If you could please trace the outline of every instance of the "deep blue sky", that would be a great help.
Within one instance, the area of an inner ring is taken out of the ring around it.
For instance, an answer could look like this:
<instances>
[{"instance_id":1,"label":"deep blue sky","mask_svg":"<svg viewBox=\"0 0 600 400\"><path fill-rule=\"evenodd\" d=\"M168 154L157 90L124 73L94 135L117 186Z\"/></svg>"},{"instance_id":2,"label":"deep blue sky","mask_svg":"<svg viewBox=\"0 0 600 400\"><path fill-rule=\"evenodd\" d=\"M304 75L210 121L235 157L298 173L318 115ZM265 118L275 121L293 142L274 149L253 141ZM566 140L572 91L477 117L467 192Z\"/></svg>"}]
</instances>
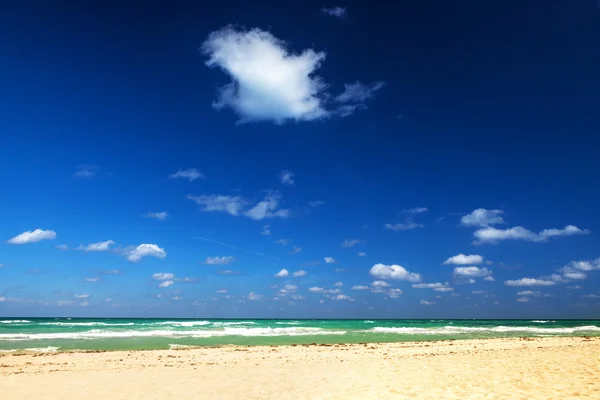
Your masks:
<instances>
[{"instance_id":1,"label":"deep blue sky","mask_svg":"<svg viewBox=\"0 0 600 400\"><path fill-rule=\"evenodd\" d=\"M0 237L0 315L243 317L464 317L597 317L600 312L599 190L600 174L600 9L596 1L429 1L324 3L320 2L216 2L21 1L3 2L0 14L1 90L0 101L0 179L2 183ZM460 265L443 262L458 254L479 255ZM232 257L227 265L205 264L208 257ZM243 215L264 200L272 209ZM87 245L109 241L100 251L84 251ZM438 283L444 292L417 286ZM283 170L293 173L292 181L282 182ZM37 236L17 236L38 229L44 230ZM344 240L359 240L353 247L343 247ZM274 277L282 268L290 272L288 277ZM147 216L167 212L164 220ZM343 7L338 16L328 8ZM136 259L147 248L152 254Z\"/></svg>"}]
</instances>

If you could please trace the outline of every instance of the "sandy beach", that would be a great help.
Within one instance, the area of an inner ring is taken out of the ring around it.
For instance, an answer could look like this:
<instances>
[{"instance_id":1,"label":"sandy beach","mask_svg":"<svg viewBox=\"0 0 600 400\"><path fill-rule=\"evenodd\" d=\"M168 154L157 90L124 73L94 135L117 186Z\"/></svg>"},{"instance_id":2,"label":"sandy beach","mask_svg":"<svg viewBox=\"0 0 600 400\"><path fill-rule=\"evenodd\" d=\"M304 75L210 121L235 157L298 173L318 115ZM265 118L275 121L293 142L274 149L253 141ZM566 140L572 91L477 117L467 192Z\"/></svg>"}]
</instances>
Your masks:
<instances>
[{"instance_id":1,"label":"sandy beach","mask_svg":"<svg viewBox=\"0 0 600 400\"><path fill-rule=\"evenodd\" d=\"M317 345L270 347L230 347L158 351L7 354L0 356L0 393L11 399L213 399L476 399L525 399L600 398L600 338L523 338L457 341L379 344Z\"/></svg>"}]
</instances>

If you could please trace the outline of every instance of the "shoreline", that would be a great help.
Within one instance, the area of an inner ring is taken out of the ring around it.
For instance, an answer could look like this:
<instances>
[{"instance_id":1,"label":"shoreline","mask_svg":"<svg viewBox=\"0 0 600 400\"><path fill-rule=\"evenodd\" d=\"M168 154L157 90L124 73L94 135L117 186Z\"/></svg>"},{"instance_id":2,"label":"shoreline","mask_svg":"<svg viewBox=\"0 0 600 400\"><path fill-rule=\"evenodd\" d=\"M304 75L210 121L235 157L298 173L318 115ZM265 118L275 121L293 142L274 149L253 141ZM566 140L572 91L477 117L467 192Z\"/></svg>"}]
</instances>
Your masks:
<instances>
[{"instance_id":1,"label":"shoreline","mask_svg":"<svg viewBox=\"0 0 600 400\"><path fill-rule=\"evenodd\" d=\"M92 400L110 397L114 399L180 398L243 399L342 399L366 398L389 399L418 398L518 398L537 399L583 397L600 399L600 337L530 337L357 344L260 346L229 346L166 350L100 351L0 355L0 390L13 399L70 397Z\"/></svg>"}]
</instances>

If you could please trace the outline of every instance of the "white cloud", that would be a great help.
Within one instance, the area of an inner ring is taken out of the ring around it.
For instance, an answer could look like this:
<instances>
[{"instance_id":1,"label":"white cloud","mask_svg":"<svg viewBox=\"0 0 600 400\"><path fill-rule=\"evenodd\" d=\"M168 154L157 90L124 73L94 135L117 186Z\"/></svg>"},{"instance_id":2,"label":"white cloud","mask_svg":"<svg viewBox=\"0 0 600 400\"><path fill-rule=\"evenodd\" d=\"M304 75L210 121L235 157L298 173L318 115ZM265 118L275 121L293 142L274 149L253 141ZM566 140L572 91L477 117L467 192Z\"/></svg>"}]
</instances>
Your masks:
<instances>
[{"instance_id":1,"label":"white cloud","mask_svg":"<svg viewBox=\"0 0 600 400\"><path fill-rule=\"evenodd\" d=\"M357 255L360 257L365 257L367 255L366 252L359 252Z\"/></svg>"},{"instance_id":2,"label":"white cloud","mask_svg":"<svg viewBox=\"0 0 600 400\"><path fill-rule=\"evenodd\" d=\"M444 288L448 287L448 283L442 283L439 282L435 283L421 283L413 284L412 287L418 289L429 289Z\"/></svg>"},{"instance_id":3,"label":"white cloud","mask_svg":"<svg viewBox=\"0 0 600 400\"><path fill-rule=\"evenodd\" d=\"M582 286L578 285L574 285L570 286L565 286L566 289L573 290L578 290L582 289Z\"/></svg>"},{"instance_id":4,"label":"white cloud","mask_svg":"<svg viewBox=\"0 0 600 400\"><path fill-rule=\"evenodd\" d=\"M93 243L86 246L81 245L76 249L79 250L89 252L99 252L106 251L110 250L110 246L115 244L116 243L112 240L106 240L108 241Z\"/></svg>"},{"instance_id":5,"label":"white cloud","mask_svg":"<svg viewBox=\"0 0 600 400\"><path fill-rule=\"evenodd\" d=\"M73 297L77 299L86 299L90 297L90 295L88 294L75 294Z\"/></svg>"},{"instance_id":6,"label":"white cloud","mask_svg":"<svg viewBox=\"0 0 600 400\"><path fill-rule=\"evenodd\" d=\"M111 302L112 302L112 298L107 298L103 301L108 303Z\"/></svg>"},{"instance_id":7,"label":"white cloud","mask_svg":"<svg viewBox=\"0 0 600 400\"><path fill-rule=\"evenodd\" d=\"M342 268L335 268L334 271L337 272L343 272L346 270Z\"/></svg>"},{"instance_id":8,"label":"white cloud","mask_svg":"<svg viewBox=\"0 0 600 400\"><path fill-rule=\"evenodd\" d=\"M488 276L492 274L492 272L486 268L479 268L475 266L471 266L467 267L454 267L454 275L458 277L472 277L470 278L483 277Z\"/></svg>"},{"instance_id":9,"label":"white cloud","mask_svg":"<svg viewBox=\"0 0 600 400\"><path fill-rule=\"evenodd\" d=\"M166 220L168 217L168 213L166 212L148 212L146 216L150 218L158 219L159 220Z\"/></svg>"},{"instance_id":10,"label":"white cloud","mask_svg":"<svg viewBox=\"0 0 600 400\"><path fill-rule=\"evenodd\" d=\"M287 246L289 244L290 240L284 239L277 239L279 240L275 240L274 243L277 244L284 246Z\"/></svg>"},{"instance_id":11,"label":"white cloud","mask_svg":"<svg viewBox=\"0 0 600 400\"><path fill-rule=\"evenodd\" d=\"M346 248L350 248L362 242L358 239L347 239L342 242L342 247Z\"/></svg>"},{"instance_id":12,"label":"white cloud","mask_svg":"<svg viewBox=\"0 0 600 400\"><path fill-rule=\"evenodd\" d=\"M472 291L471 294L474 295L478 295L487 293L486 291L480 290L475 290L477 291Z\"/></svg>"},{"instance_id":13,"label":"white cloud","mask_svg":"<svg viewBox=\"0 0 600 400\"><path fill-rule=\"evenodd\" d=\"M351 290L370 290L370 288L369 286L359 285L355 285L353 286L352 286Z\"/></svg>"},{"instance_id":14,"label":"white cloud","mask_svg":"<svg viewBox=\"0 0 600 400\"><path fill-rule=\"evenodd\" d=\"M171 280L175 278L175 274L171 273L154 273L152 276L153 279L161 281L162 280Z\"/></svg>"},{"instance_id":15,"label":"white cloud","mask_svg":"<svg viewBox=\"0 0 600 400\"><path fill-rule=\"evenodd\" d=\"M307 272L304 270L299 270L293 273L294 278L295 277L301 277L307 275Z\"/></svg>"},{"instance_id":16,"label":"white cloud","mask_svg":"<svg viewBox=\"0 0 600 400\"><path fill-rule=\"evenodd\" d=\"M492 282L496 280L495 279L493 276L486 276L484 279L484 281Z\"/></svg>"},{"instance_id":17,"label":"white cloud","mask_svg":"<svg viewBox=\"0 0 600 400\"><path fill-rule=\"evenodd\" d=\"M240 215L240 213L245 205L248 203L239 196L215 195L208 195L196 196L188 195L187 199L194 201L203 207L200 211L207 212L226 212L234 216Z\"/></svg>"},{"instance_id":18,"label":"white cloud","mask_svg":"<svg viewBox=\"0 0 600 400\"><path fill-rule=\"evenodd\" d=\"M346 295L342 294L339 294L330 298L333 300L352 300L352 298Z\"/></svg>"},{"instance_id":19,"label":"white cloud","mask_svg":"<svg viewBox=\"0 0 600 400\"><path fill-rule=\"evenodd\" d=\"M257 301L261 299L262 299L263 296L254 292L250 292L247 297L247 300L253 301Z\"/></svg>"},{"instance_id":20,"label":"white cloud","mask_svg":"<svg viewBox=\"0 0 600 400\"><path fill-rule=\"evenodd\" d=\"M434 288L434 291L441 292L450 292L454 291L454 288L450 287L437 287L439 288Z\"/></svg>"},{"instance_id":21,"label":"white cloud","mask_svg":"<svg viewBox=\"0 0 600 400\"><path fill-rule=\"evenodd\" d=\"M82 301L84 302L80 302L79 305L85 307L89 306L91 304L87 301Z\"/></svg>"},{"instance_id":22,"label":"white cloud","mask_svg":"<svg viewBox=\"0 0 600 400\"><path fill-rule=\"evenodd\" d=\"M310 207L314 207L313 208L323 205L325 203L322 201L312 201L308 203Z\"/></svg>"},{"instance_id":23,"label":"white cloud","mask_svg":"<svg viewBox=\"0 0 600 400\"><path fill-rule=\"evenodd\" d=\"M382 88L385 84L384 82L377 82L369 84L364 84L356 81L355 83L345 84L344 91L339 95L334 98L335 102L342 104L333 112L342 117L346 117L359 110L363 110L367 108L365 102L374 96L376 92Z\"/></svg>"},{"instance_id":24,"label":"white cloud","mask_svg":"<svg viewBox=\"0 0 600 400\"><path fill-rule=\"evenodd\" d=\"M68 246L65 244L60 244L54 247L59 250L64 251L68 250Z\"/></svg>"},{"instance_id":25,"label":"white cloud","mask_svg":"<svg viewBox=\"0 0 600 400\"><path fill-rule=\"evenodd\" d=\"M584 298L599 299L600 297L600 296L595 294L584 294L586 295L581 295L582 298Z\"/></svg>"},{"instance_id":26,"label":"white cloud","mask_svg":"<svg viewBox=\"0 0 600 400\"><path fill-rule=\"evenodd\" d=\"M341 18L345 17L347 13L347 9L343 7L334 7L328 8L324 7L321 9L322 13L328 14L328 15L336 17Z\"/></svg>"},{"instance_id":27,"label":"white cloud","mask_svg":"<svg viewBox=\"0 0 600 400\"><path fill-rule=\"evenodd\" d=\"M308 290L309 292L314 293L322 293L326 290L324 288L320 287L310 287Z\"/></svg>"},{"instance_id":28,"label":"white cloud","mask_svg":"<svg viewBox=\"0 0 600 400\"><path fill-rule=\"evenodd\" d=\"M228 289L220 289L216 291L216 293L225 294L223 293L228 293Z\"/></svg>"},{"instance_id":29,"label":"white cloud","mask_svg":"<svg viewBox=\"0 0 600 400\"><path fill-rule=\"evenodd\" d=\"M156 257L164 260L167 254L163 248L161 248L155 244L141 244L134 249L130 251L126 252L126 258L131 262L138 263L143 257L150 256Z\"/></svg>"},{"instance_id":30,"label":"white cloud","mask_svg":"<svg viewBox=\"0 0 600 400\"><path fill-rule=\"evenodd\" d=\"M91 278L86 278L84 279L86 283L87 282L92 283L100 281L100 277L89 277Z\"/></svg>"},{"instance_id":31,"label":"white cloud","mask_svg":"<svg viewBox=\"0 0 600 400\"><path fill-rule=\"evenodd\" d=\"M422 305L434 305L437 303L435 302L423 300L421 300L420 303Z\"/></svg>"},{"instance_id":32,"label":"white cloud","mask_svg":"<svg viewBox=\"0 0 600 400\"><path fill-rule=\"evenodd\" d=\"M529 300L529 298L525 297L519 297L521 298L517 298L516 301L519 302L528 302Z\"/></svg>"},{"instance_id":33,"label":"white cloud","mask_svg":"<svg viewBox=\"0 0 600 400\"><path fill-rule=\"evenodd\" d=\"M475 244L492 243L496 243L502 240L522 240L534 242L544 242L553 237L577 235L578 234L588 234L589 230L585 229L581 229L573 225L569 225L562 229L545 229L538 233L533 232L520 226L504 229L497 229L492 227L488 227L476 230L474 233L476 239Z\"/></svg>"},{"instance_id":34,"label":"white cloud","mask_svg":"<svg viewBox=\"0 0 600 400\"><path fill-rule=\"evenodd\" d=\"M263 235L267 236L271 235L270 225L264 225L263 228L262 232L261 230L261 235Z\"/></svg>"},{"instance_id":35,"label":"white cloud","mask_svg":"<svg viewBox=\"0 0 600 400\"><path fill-rule=\"evenodd\" d=\"M277 274L276 272L275 277L280 278L288 277L289 275L289 271L286 269L281 269Z\"/></svg>"},{"instance_id":36,"label":"white cloud","mask_svg":"<svg viewBox=\"0 0 600 400\"><path fill-rule=\"evenodd\" d=\"M489 210L481 208L473 211L469 214L465 215L461 218L461 225L468 226L487 227L491 225L500 224L504 223L502 216L504 212L501 210L496 209L494 210Z\"/></svg>"},{"instance_id":37,"label":"white cloud","mask_svg":"<svg viewBox=\"0 0 600 400\"><path fill-rule=\"evenodd\" d=\"M177 301L181 300L183 298L180 296L174 296L172 299L172 300Z\"/></svg>"},{"instance_id":38,"label":"white cloud","mask_svg":"<svg viewBox=\"0 0 600 400\"><path fill-rule=\"evenodd\" d=\"M428 208L426 207L415 207L403 211L406 213L411 214L416 214L423 213L428 211Z\"/></svg>"},{"instance_id":39,"label":"white cloud","mask_svg":"<svg viewBox=\"0 0 600 400\"><path fill-rule=\"evenodd\" d=\"M332 257L324 257L324 259L325 263L330 264L335 263L338 261Z\"/></svg>"},{"instance_id":40,"label":"white cloud","mask_svg":"<svg viewBox=\"0 0 600 400\"><path fill-rule=\"evenodd\" d=\"M596 258L598 259L587 261L572 261L569 265L569 267L582 271L586 271L587 272L589 271L600 270L600 258Z\"/></svg>"},{"instance_id":41,"label":"white cloud","mask_svg":"<svg viewBox=\"0 0 600 400\"><path fill-rule=\"evenodd\" d=\"M90 178L94 176L95 176L97 168L99 167L92 165L85 164L78 166L76 171L73 176L75 177L82 178Z\"/></svg>"},{"instance_id":42,"label":"white cloud","mask_svg":"<svg viewBox=\"0 0 600 400\"><path fill-rule=\"evenodd\" d=\"M172 280L166 280L159 284L158 288L166 288L174 284L174 281Z\"/></svg>"},{"instance_id":43,"label":"white cloud","mask_svg":"<svg viewBox=\"0 0 600 400\"><path fill-rule=\"evenodd\" d=\"M173 179L182 178L187 179L191 182L196 180L200 178L205 178L205 175L197 169L193 168L193 169L178 170L177 172L170 175L169 178Z\"/></svg>"},{"instance_id":44,"label":"white cloud","mask_svg":"<svg viewBox=\"0 0 600 400\"><path fill-rule=\"evenodd\" d=\"M465 255L461 253L455 256L448 258L443 264L465 265L472 264L470 265L477 264L481 264L483 261L483 257L480 255Z\"/></svg>"},{"instance_id":45,"label":"white cloud","mask_svg":"<svg viewBox=\"0 0 600 400\"><path fill-rule=\"evenodd\" d=\"M284 42L276 38L268 32L256 28L248 31L238 31L231 27L227 27L210 34L202 47L203 52L209 56L207 67L218 67L230 77L232 82L219 89L219 98L213 105L218 109L230 106L240 117L240 123L269 120L280 124L289 119L298 121L319 119L328 115L319 96L326 87L320 78L312 76L325 58L325 53L308 49L299 54L289 53Z\"/></svg>"},{"instance_id":46,"label":"white cloud","mask_svg":"<svg viewBox=\"0 0 600 400\"><path fill-rule=\"evenodd\" d=\"M336 287L342 287L343 285L343 283L341 282L335 282L334 285Z\"/></svg>"},{"instance_id":47,"label":"white cloud","mask_svg":"<svg viewBox=\"0 0 600 400\"><path fill-rule=\"evenodd\" d=\"M400 289L396 288L392 288L388 290L387 295L391 298L399 298L403 293L404 292Z\"/></svg>"},{"instance_id":48,"label":"white cloud","mask_svg":"<svg viewBox=\"0 0 600 400\"><path fill-rule=\"evenodd\" d=\"M221 257L207 257L205 261L204 260L204 264L213 265L224 265L229 264L235 261L235 257L231 256L223 256Z\"/></svg>"},{"instance_id":49,"label":"white cloud","mask_svg":"<svg viewBox=\"0 0 600 400\"><path fill-rule=\"evenodd\" d=\"M386 229L395 231L404 230L409 230L417 228L421 228L425 226L424 225L410 221L405 222L407 223L398 223L394 224L386 223L384 226Z\"/></svg>"},{"instance_id":50,"label":"white cloud","mask_svg":"<svg viewBox=\"0 0 600 400\"><path fill-rule=\"evenodd\" d=\"M539 292L535 292L528 290L529 291L525 291L517 292L517 296L530 296L539 295Z\"/></svg>"},{"instance_id":51,"label":"white cloud","mask_svg":"<svg viewBox=\"0 0 600 400\"><path fill-rule=\"evenodd\" d=\"M510 286L550 286L555 284L555 282L550 280L539 279L531 278L522 278L518 280L511 280L505 281L505 285Z\"/></svg>"},{"instance_id":52,"label":"white cloud","mask_svg":"<svg viewBox=\"0 0 600 400\"><path fill-rule=\"evenodd\" d=\"M391 286L390 284L385 281L381 280L377 280L377 281L372 282L371 286L374 288L386 288Z\"/></svg>"},{"instance_id":53,"label":"white cloud","mask_svg":"<svg viewBox=\"0 0 600 400\"><path fill-rule=\"evenodd\" d=\"M291 171L283 170L282 170L280 174L280 181L282 184L293 185L295 182L295 173L294 175Z\"/></svg>"},{"instance_id":54,"label":"white cloud","mask_svg":"<svg viewBox=\"0 0 600 400\"><path fill-rule=\"evenodd\" d=\"M412 273L407 270L403 267L399 265L387 265L379 263L373 266L369 271L371 275L379 279L406 280L412 282L417 282L422 279L421 275L417 273Z\"/></svg>"},{"instance_id":55,"label":"white cloud","mask_svg":"<svg viewBox=\"0 0 600 400\"><path fill-rule=\"evenodd\" d=\"M18 245L22 244L38 242L44 240L52 240L56 238L56 232L51 230L36 229L33 231L27 231L20 234L12 238L7 241L8 244L14 244Z\"/></svg>"},{"instance_id":56,"label":"white cloud","mask_svg":"<svg viewBox=\"0 0 600 400\"><path fill-rule=\"evenodd\" d=\"M258 221L267 218L285 218L289 217L290 213L289 209L278 209L279 205L279 201L282 197L277 193L271 193L266 196L264 200L258 203L252 208L244 213L244 215L256 221Z\"/></svg>"},{"instance_id":57,"label":"white cloud","mask_svg":"<svg viewBox=\"0 0 600 400\"><path fill-rule=\"evenodd\" d=\"M302 251L302 247L294 245L295 246L292 246L291 254L297 254L301 252Z\"/></svg>"}]
</instances>

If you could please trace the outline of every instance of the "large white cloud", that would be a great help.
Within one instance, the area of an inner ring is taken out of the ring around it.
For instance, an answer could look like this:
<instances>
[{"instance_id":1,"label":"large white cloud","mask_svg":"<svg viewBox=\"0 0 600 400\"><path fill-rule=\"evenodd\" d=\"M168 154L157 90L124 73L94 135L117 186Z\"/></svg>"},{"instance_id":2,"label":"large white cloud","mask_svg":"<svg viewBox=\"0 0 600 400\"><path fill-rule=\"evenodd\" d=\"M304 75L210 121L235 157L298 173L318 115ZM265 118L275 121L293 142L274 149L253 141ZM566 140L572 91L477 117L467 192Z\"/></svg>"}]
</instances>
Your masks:
<instances>
[{"instance_id":1,"label":"large white cloud","mask_svg":"<svg viewBox=\"0 0 600 400\"><path fill-rule=\"evenodd\" d=\"M56 238L56 232L51 230L36 229L33 231L27 231L20 234L6 241L11 244L20 244L33 243L38 242L44 240L52 240Z\"/></svg>"},{"instance_id":2,"label":"large white cloud","mask_svg":"<svg viewBox=\"0 0 600 400\"><path fill-rule=\"evenodd\" d=\"M412 273L407 270L403 267L399 265L387 265L379 263L370 268L370 274L376 278L380 279L405 280L412 282L417 282L422 279L421 275L417 273Z\"/></svg>"},{"instance_id":3,"label":"large white cloud","mask_svg":"<svg viewBox=\"0 0 600 400\"><path fill-rule=\"evenodd\" d=\"M503 240L522 240L534 242L544 242L553 237L587 234L590 232L586 229L581 229L573 225L568 225L561 229L545 229L537 233L531 231L521 226L518 226L506 229L499 229L491 227L486 227L475 231L474 234L476 244L488 243L496 243Z\"/></svg>"},{"instance_id":4,"label":"large white cloud","mask_svg":"<svg viewBox=\"0 0 600 400\"><path fill-rule=\"evenodd\" d=\"M495 209L491 210L481 208L473 211L469 214L465 215L461 218L461 225L467 226L471 226L486 227L492 225L498 224L502 224L504 221L502 217L503 211Z\"/></svg>"},{"instance_id":5,"label":"large white cloud","mask_svg":"<svg viewBox=\"0 0 600 400\"><path fill-rule=\"evenodd\" d=\"M477 264L481 264L483 261L483 257L480 255L466 255L461 253L451 257L446 260L443 264L465 265L472 264L470 265Z\"/></svg>"},{"instance_id":6,"label":"large white cloud","mask_svg":"<svg viewBox=\"0 0 600 400\"><path fill-rule=\"evenodd\" d=\"M326 53L307 48L298 54L291 53L286 43L266 31L256 28L250 30L236 29L230 26L211 33L202 46L202 50L209 58L205 65L211 68L217 67L230 77L231 82L220 88L218 100L212 104L217 110L227 107L234 110L240 117L239 123L258 121L272 121L279 124L287 120L310 121L335 115L345 117L357 110L365 108L364 102L383 86L383 82L365 85L358 82L347 85L343 93L333 98L337 105L330 110L325 103L330 96L326 93L327 86L323 80L314 74L325 59Z\"/></svg>"},{"instance_id":7,"label":"large white cloud","mask_svg":"<svg viewBox=\"0 0 600 400\"><path fill-rule=\"evenodd\" d=\"M165 258L167 254L166 251L155 244L140 244L140 245L126 253L127 259L131 262L137 263L144 257L151 256L163 259Z\"/></svg>"}]
</instances>

